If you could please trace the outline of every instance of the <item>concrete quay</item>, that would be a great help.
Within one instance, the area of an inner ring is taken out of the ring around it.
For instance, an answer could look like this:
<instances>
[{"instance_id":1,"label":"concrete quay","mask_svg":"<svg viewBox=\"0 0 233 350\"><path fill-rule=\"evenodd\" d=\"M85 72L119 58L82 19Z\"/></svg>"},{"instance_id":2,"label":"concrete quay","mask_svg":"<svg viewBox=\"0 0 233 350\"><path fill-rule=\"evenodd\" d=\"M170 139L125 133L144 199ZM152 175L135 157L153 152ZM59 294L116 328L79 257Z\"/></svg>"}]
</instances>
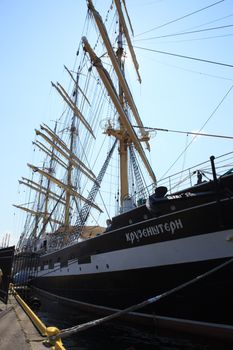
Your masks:
<instances>
[{"instance_id":1,"label":"concrete quay","mask_svg":"<svg viewBox=\"0 0 233 350\"><path fill-rule=\"evenodd\" d=\"M41 335L25 312L21 307L16 300L13 295L9 295L8 304L6 305L0 301L0 349L3 350L42 350L46 349L42 342L45 338Z\"/></svg>"}]
</instances>

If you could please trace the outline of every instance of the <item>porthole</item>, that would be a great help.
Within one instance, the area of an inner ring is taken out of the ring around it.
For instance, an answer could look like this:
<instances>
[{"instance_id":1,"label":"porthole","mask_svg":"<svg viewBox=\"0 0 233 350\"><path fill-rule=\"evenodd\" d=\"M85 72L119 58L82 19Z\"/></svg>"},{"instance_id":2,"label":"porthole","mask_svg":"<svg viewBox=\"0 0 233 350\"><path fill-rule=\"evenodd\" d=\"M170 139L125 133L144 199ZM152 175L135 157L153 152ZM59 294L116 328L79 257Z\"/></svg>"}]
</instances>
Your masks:
<instances>
[{"instance_id":1,"label":"porthole","mask_svg":"<svg viewBox=\"0 0 233 350\"><path fill-rule=\"evenodd\" d=\"M149 219L148 218L148 217L145 213L143 216L144 221L145 220Z\"/></svg>"},{"instance_id":2,"label":"porthole","mask_svg":"<svg viewBox=\"0 0 233 350\"><path fill-rule=\"evenodd\" d=\"M107 263L106 265L107 269L109 269L109 265Z\"/></svg>"},{"instance_id":3,"label":"porthole","mask_svg":"<svg viewBox=\"0 0 233 350\"><path fill-rule=\"evenodd\" d=\"M96 265L96 269L98 270L98 265Z\"/></svg>"}]
</instances>

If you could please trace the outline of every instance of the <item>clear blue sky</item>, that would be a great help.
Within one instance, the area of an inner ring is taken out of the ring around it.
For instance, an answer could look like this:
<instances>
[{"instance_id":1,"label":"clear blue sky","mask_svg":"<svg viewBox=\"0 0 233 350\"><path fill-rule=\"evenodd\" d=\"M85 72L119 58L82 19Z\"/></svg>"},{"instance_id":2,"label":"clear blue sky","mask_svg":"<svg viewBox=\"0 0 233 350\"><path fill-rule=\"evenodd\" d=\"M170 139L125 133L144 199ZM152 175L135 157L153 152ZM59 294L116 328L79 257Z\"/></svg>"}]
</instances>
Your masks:
<instances>
[{"instance_id":1,"label":"clear blue sky","mask_svg":"<svg viewBox=\"0 0 233 350\"><path fill-rule=\"evenodd\" d=\"M0 245L6 232L11 234L11 243L16 243L22 227L21 217L16 209L12 207L12 203L20 203L18 178L30 175L25 163L33 161L32 142L34 138L34 130L42 122L50 123L51 117L50 113L52 102L50 81L60 81L64 73L63 64L72 67L79 42L86 13L86 0L0 0L0 41L1 45L0 68L1 83L0 87L1 147ZM233 84L233 69L154 53L136 49L142 80L142 85L137 84L135 75L131 85L142 118L145 126L191 131L198 131L206 121ZM156 27L212 4L218 1L202 0L128 0L127 4L135 34L134 45L142 47L221 62L233 64L233 26L220 29L184 35L161 37L181 32L199 30L216 27L233 25L233 0L225 0L206 10L156 29L150 30ZM182 151L187 143L187 136L181 135L159 133L151 142L152 151L149 157L158 178L162 176ZM196 140L172 170L180 170L183 164L187 167L208 158L212 154L218 155L233 150L233 141L202 138ZM233 95L232 90L202 132L218 134L233 135L233 121L232 117ZM95 4L100 13L104 5L109 5L110 1L98 0Z\"/></svg>"}]
</instances>

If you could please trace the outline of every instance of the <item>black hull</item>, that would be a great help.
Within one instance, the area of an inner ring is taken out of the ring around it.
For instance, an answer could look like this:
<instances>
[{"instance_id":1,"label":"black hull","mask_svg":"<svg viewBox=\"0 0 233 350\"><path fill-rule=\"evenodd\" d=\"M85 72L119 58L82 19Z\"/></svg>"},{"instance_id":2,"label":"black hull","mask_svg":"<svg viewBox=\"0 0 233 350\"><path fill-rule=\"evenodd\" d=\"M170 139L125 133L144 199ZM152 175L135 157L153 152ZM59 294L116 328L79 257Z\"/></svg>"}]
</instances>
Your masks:
<instances>
[{"instance_id":1,"label":"black hull","mask_svg":"<svg viewBox=\"0 0 233 350\"><path fill-rule=\"evenodd\" d=\"M68 276L56 277L45 277L35 280L33 285L60 296L92 304L116 308L125 308L160 294L188 281L192 278L222 263L224 261L213 261L211 262L203 262L197 265L193 263L184 265L145 269L130 271L88 275L77 278ZM233 282L230 277L233 273L233 263L230 266L226 267L210 276L187 287L167 297L140 310L140 312L151 313L164 316L204 321L218 323L233 324L232 316L228 311L233 309L233 302L232 298ZM73 286L69 289L67 286Z\"/></svg>"},{"instance_id":2,"label":"black hull","mask_svg":"<svg viewBox=\"0 0 233 350\"><path fill-rule=\"evenodd\" d=\"M88 303L116 308L124 308L160 294L191 280L196 277L231 259L233 255L233 203L232 198L229 194L229 185L231 181L227 177L227 195L212 192L204 196L179 199L167 203L161 202L164 215L157 216L149 212L145 205L123 215L120 227L98 237L81 242L52 253L41 255L39 266L36 271L36 276L31 280L32 285L57 295ZM233 281L231 277L233 272L233 263L216 272L143 309L140 311L154 313L158 315L209 322L233 324L233 301L232 297L233 287ZM180 209L173 211L169 209L175 205Z\"/></svg>"}]
</instances>

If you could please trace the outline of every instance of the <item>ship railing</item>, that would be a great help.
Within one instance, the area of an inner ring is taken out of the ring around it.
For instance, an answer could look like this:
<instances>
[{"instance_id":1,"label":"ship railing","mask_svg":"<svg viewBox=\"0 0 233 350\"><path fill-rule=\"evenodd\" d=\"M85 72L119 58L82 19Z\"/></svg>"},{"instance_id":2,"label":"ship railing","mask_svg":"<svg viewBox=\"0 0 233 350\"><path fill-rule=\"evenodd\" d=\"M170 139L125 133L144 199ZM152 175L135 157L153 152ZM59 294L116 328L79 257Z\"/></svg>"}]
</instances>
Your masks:
<instances>
[{"instance_id":1,"label":"ship railing","mask_svg":"<svg viewBox=\"0 0 233 350\"><path fill-rule=\"evenodd\" d=\"M158 180L156 187L163 186L167 187L169 194L181 191L186 188L189 188L193 186L202 182L209 181L213 180L213 176L212 171L210 159L207 161L203 162L171 175ZM233 172L233 151L214 158L217 177L221 177L223 175L227 173ZM144 203L146 199L141 197L139 191L135 196L135 202L138 206ZM148 196L154 193L155 185L156 184L152 184L146 188Z\"/></svg>"}]
</instances>

